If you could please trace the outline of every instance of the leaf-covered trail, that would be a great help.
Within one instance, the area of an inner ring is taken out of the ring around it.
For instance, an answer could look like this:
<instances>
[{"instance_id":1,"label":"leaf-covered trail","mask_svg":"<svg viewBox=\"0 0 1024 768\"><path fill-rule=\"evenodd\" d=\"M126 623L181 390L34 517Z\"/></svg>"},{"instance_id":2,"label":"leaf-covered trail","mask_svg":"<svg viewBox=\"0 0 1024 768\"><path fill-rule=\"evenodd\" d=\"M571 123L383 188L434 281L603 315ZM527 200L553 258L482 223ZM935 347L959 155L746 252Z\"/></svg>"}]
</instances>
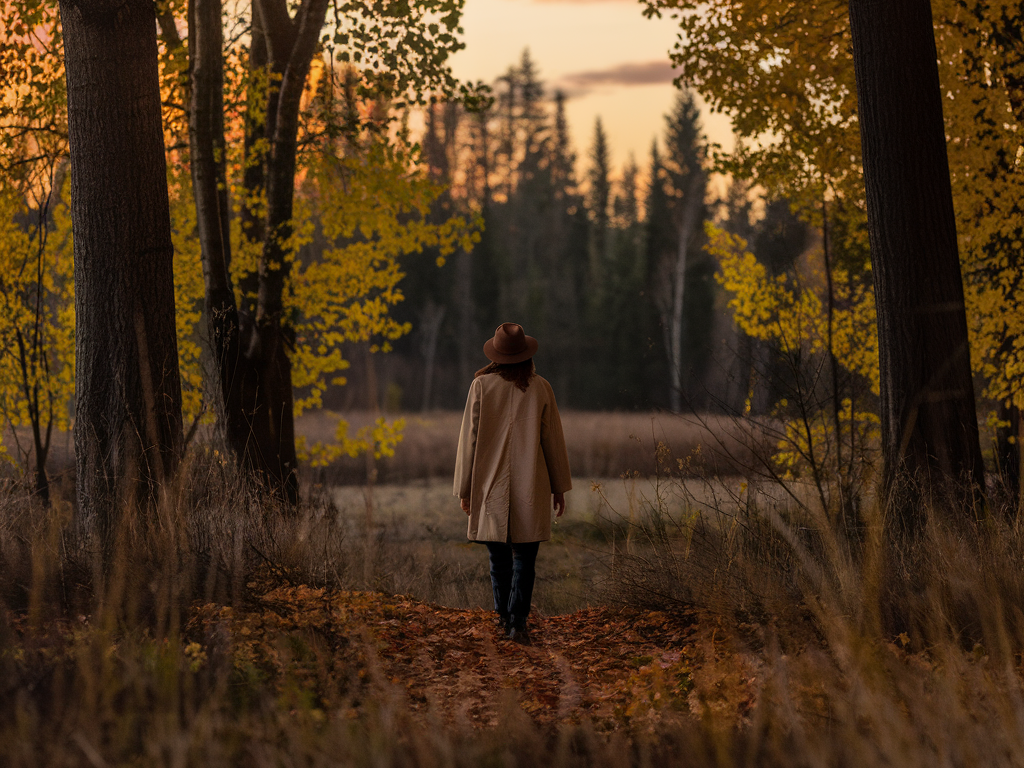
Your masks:
<instances>
[{"instance_id":1,"label":"leaf-covered trail","mask_svg":"<svg viewBox=\"0 0 1024 768\"><path fill-rule=\"evenodd\" d=\"M190 633L197 639L215 630L228 630L236 666L260 670L284 686L289 679L312 696L309 706L356 706L382 694L403 697L411 710L479 725L495 725L503 708L517 706L539 724L588 719L601 729L654 726L667 717L689 716L710 704L741 717L752 705L755 685L749 665L716 640L717 627L693 614L677 617L662 613L592 608L565 615L531 617L532 646L515 645L498 634L491 611L454 609L368 592L333 591L300 586L279 586L263 592L243 610L211 605L199 609L190 621Z\"/></svg>"}]
</instances>

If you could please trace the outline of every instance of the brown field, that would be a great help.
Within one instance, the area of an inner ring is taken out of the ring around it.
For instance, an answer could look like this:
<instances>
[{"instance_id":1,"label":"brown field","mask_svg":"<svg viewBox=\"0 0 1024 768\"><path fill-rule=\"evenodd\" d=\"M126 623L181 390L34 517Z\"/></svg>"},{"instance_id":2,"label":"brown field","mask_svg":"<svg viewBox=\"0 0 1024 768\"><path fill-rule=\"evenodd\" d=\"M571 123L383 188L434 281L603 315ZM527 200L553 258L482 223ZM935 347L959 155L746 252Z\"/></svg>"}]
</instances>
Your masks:
<instances>
[{"instance_id":1,"label":"brown field","mask_svg":"<svg viewBox=\"0 0 1024 768\"><path fill-rule=\"evenodd\" d=\"M739 419L717 415L693 414L562 411L561 415L573 476L593 478L618 478L629 472L651 477L659 470L655 451L659 442L667 447L661 469L679 471L678 460L686 461L686 475L745 475L754 462L756 425ZM378 483L400 483L451 477L453 472L462 413L449 411L434 411L426 413L386 414L388 421L403 417L406 422L403 439L394 456L376 462ZM336 412L325 410L305 413L296 420L296 434L311 443L333 441L338 420L344 418L350 425L349 434L353 436L358 428L373 423L377 415L368 411ZM367 461L361 456L353 459L346 456L327 467L307 471L307 478L316 484L364 484L367 476ZM74 443L71 433L57 432L53 437L48 466L51 475L65 474L74 468ZM32 447L28 429L18 429L16 435L7 429L2 438L11 458L23 464L24 452ZM215 439L215 429L201 427L194 441L205 442Z\"/></svg>"},{"instance_id":2,"label":"brown field","mask_svg":"<svg viewBox=\"0 0 1024 768\"><path fill-rule=\"evenodd\" d=\"M366 585L457 608L491 607L486 549L466 540L466 518L453 494L448 477L427 481L380 485L370 490L364 486L341 485L331 488L329 495L348 540L363 541L368 529L374 552ZM576 477L573 490L566 494L567 513L552 526L552 539L540 548L534 606L541 614L554 615L603 604L607 566L616 553L632 545L640 522L655 509L674 521L727 504L740 495L740 479L676 480L659 485L650 478L609 479Z\"/></svg>"},{"instance_id":3,"label":"brown field","mask_svg":"<svg viewBox=\"0 0 1024 768\"><path fill-rule=\"evenodd\" d=\"M738 474L751 465L752 428L740 420L718 415L564 411L561 415L573 475L597 478L617 478L628 472L648 476L657 472L656 446L660 443L668 447L663 460L676 471L679 459L688 462L688 473ZM462 413L435 410L426 414L389 414L388 419L403 417L406 421L404 437L394 456L377 462L378 482L405 482L413 480L449 477L453 472ZM296 431L311 443L332 440L338 419L343 417L350 423L350 435L359 427L373 422L376 416L369 412L352 412L341 414L328 411L306 413L297 420ZM351 459L346 457L315 473L316 481L327 484L365 483L367 466L364 458Z\"/></svg>"}]
</instances>

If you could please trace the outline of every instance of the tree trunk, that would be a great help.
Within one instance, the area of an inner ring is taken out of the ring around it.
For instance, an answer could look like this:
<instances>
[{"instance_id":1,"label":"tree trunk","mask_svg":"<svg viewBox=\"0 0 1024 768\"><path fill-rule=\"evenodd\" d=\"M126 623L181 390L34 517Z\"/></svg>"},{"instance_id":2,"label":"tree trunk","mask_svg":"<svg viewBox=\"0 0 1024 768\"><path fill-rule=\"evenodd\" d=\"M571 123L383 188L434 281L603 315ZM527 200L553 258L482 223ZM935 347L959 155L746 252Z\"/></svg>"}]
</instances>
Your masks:
<instances>
[{"instance_id":1,"label":"tree trunk","mask_svg":"<svg viewBox=\"0 0 1024 768\"><path fill-rule=\"evenodd\" d=\"M267 212L243 204L242 227L244 241L262 250L258 272L240 278L244 307L236 306L230 271L230 251L224 166L222 38L219 0L194 0L190 13L192 112L190 123L194 187L203 257L208 327L218 367L226 440L242 466L291 503L298 500L291 366L287 351L289 331L283 324L283 297L290 259L282 244L291 233L298 119L302 92L326 12L327 0L304 0L292 20L284 0L262 0L254 4L250 68L255 73L268 65L281 82L266 93L249 93L249 118L246 123L244 184L247 200L266 195ZM266 139L271 141L265 156L259 154ZM267 117L259 123L252 116L262 113Z\"/></svg>"},{"instance_id":2,"label":"tree trunk","mask_svg":"<svg viewBox=\"0 0 1024 768\"><path fill-rule=\"evenodd\" d=\"M171 237L157 60L156 20L153 3L146 0L62 0L60 5L65 47L74 232L76 335L76 403L75 438L79 511L87 524L97 523L107 552L122 509L153 503L158 484L174 473L182 441L181 402L175 327Z\"/></svg>"},{"instance_id":3,"label":"tree trunk","mask_svg":"<svg viewBox=\"0 0 1024 768\"><path fill-rule=\"evenodd\" d=\"M420 316L420 326L422 335L421 350L425 359L424 382L421 409L424 413L430 409L437 344L446 311L445 307L429 299L426 304Z\"/></svg>"},{"instance_id":4,"label":"tree trunk","mask_svg":"<svg viewBox=\"0 0 1024 768\"><path fill-rule=\"evenodd\" d=\"M473 365L475 357L475 303L472 288L472 255L460 247L456 255L455 297L458 310L458 341L459 383L471 381L474 370Z\"/></svg>"},{"instance_id":5,"label":"tree trunk","mask_svg":"<svg viewBox=\"0 0 1024 768\"><path fill-rule=\"evenodd\" d=\"M849 5L857 85L869 229L879 333L883 467L882 493L895 525L907 532L919 529L925 509L954 512L952 501L974 496L983 486L983 469L970 364L963 291L958 254L931 11L928 0L852 0Z\"/></svg>"},{"instance_id":6,"label":"tree trunk","mask_svg":"<svg viewBox=\"0 0 1024 768\"><path fill-rule=\"evenodd\" d=\"M682 350L684 295L688 248L699 223L699 216L704 204L705 178L703 171L694 170L686 196L683 201L677 231L677 254L673 272L671 314L668 326L667 338L669 347L668 352L670 368L670 410L674 413L680 413L682 405Z\"/></svg>"},{"instance_id":7,"label":"tree trunk","mask_svg":"<svg viewBox=\"0 0 1024 768\"><path fill-rule=\"evenodd\" d=\"M268 96L264 132L271 142L264 176L267 208L262 236L263 247L257 279L257 298L250 341L242 351L247 360L241 387L243 416L247 416L250 428L246 450L246 463L258 464L288 501L297 501L298 492L291 371L287 350L289 330L283 326L283 295L291 263L283 245L291 235L295 169L301 97L328 6L327 0L303 0L293 19L284 0L258 0L254 4L271 69L280 76L280 83Z\"/></svg>"},{"instance_id":8,"label":"tree trunk","mask_svg":"<svg viewBox=\"0 0 1024 768\"><path fill-rule=\"evenodd\" d=\"M221 398L219 414L228 446L247 469L259 469L258 464L250 460L252 409L244 408L244 384L250 380L247 361L241 354L242 341L238 310L229 269L231 259L223 113L223 78L221 8L221 0L192 0L189 7L190 75L190 98L189 119L190 160L204 279L204 305L207 326Z\"/></svg>"}]
</instances>

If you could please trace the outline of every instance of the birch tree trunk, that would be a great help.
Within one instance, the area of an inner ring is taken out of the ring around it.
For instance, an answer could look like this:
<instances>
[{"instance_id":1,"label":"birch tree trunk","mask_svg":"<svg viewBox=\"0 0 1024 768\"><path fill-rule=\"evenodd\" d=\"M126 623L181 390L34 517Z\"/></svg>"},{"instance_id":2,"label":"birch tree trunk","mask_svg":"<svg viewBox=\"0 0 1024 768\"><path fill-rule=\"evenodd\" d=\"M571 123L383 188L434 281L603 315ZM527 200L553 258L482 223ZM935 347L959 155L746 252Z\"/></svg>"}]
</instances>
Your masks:
<instances>
[{"instance_id":1,"label":"birch tree trunk","mask_svg":"<svg viewBox=\"0 0 1024 768\"><path fill-rule=\"evenodd\" d=\"M700 214L703 209L706 178L702 170L694 170L682 204L677 231L677 251L672 278L672 291L671 314L667 332L668 354L670 369L670 410L674 413L680 413L682 404L682 354L683 316L688 248L700 223Z\"/></svg>"}]
</instances>

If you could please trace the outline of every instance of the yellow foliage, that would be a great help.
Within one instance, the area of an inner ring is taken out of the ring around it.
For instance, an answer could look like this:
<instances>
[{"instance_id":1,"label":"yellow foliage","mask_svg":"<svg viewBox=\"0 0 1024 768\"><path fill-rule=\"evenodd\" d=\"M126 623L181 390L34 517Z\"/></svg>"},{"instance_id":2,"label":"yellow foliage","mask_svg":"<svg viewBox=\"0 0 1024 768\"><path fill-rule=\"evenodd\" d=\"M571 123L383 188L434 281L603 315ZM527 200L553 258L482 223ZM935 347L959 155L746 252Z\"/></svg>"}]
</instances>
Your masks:
<instances>
[{"instance_id":1,"label":"yellow foliage","mask_svg":"<svg viewBox=\"0 0 1024 768\"><path fill-rule=\"evenodd\" d=\"M406 423L404 418L399 418L389 424L383 417L379 417L372 426L365 426L358 429L354 438L348 435L349 425L344 419L338 419L334 443L326 443L319 441L310 446L304 437L297 438L297 454L300 460L308 461L312 467L325 467L342 456L355 457L371 450L375 459L394 456L396 447L403 439L403 432Z\"/></svg>"},{"instance_id":2,"label":"yellow foliage","mask_svg":"<svg viewBox=\"0 0 1024 768\"><path fill-rule=\"evenodd\" d=\"M936 30L948 141L947 146L953 190L974 370L985 378L985 396L1024 407L1024 310L1024 287L1021 283L1024 236L1024 127L1020 122L1024 113L1009 81L1019 82L1024 73L1020 39L1004 37L1007 28L1020 25L1021 5L999 0L969 8L952 0L944 0L938 4ZM1005 46L1017 45L1015 56Z\"/></svg>"},{"instance_id":3,"label":"yellow foliage","mask_svg":"<svg viewBox=\"0 0 1024 768\"><path fill-rule=\"evenodd\" d=\"M826 307L827 299L821 295L825 281L823 271L807 267L803 276L788 274L769 276L767 267L748 251L745 240L709 224L707 251L718 259L720 269L716 278L730 295L729 306L739 327L749 336L778 344L785 354L805 349L811 354L828 353L830 332ZM878 348L873 288L867 280L853 278L847 270L837 267L832 270L834 309L831 332L831 350L842 367L870 382L871 391L877 395L879 390Z\"/></svg>"},{"instance_id":4,"label":"yellow foliage","mask_svg":"<svg viewBox=\"0 0 1024 768\"><path fill-rule=\"evenodd\" d=\"M713 109L728 114L741 141L734 152L718 157L724 167L791 201L803 219L820 229L823 198L842 208L852 223L835 249L867 255L865 209L855 82L847 3L836 0L809 0L803 3L770 3L763 0L646 0L649 14L667 13L678 19L682 31L673 56L688 85L699 91ZM960 0L934 0L932 10L948 150L974 370L985 378L985 396L1024 407L1024 282L1019 278L1024 270L1024 108L1019 85L1024 79L1024 47L1020 35L1022 6L1010 0L965 3Z\"/></svg>"},{"instance_id":5,"label":"yellow foliage","mask_svg":"<svg viewBox=\"0 0 1024 768\"><path fill-rule=\"evenodd\" d=\"M389 310L404 298L399 284L404 274L400 260L423 253L424 248L436 248L442 259L460 247L468 251L479 238L478 224L456 215L438 224L428 220L430 205L443 190L416 167L410 154L393 145L375 141L361 151L342 158L325 158L315 170L316 208L309 201L297 208L297 225L289 249L294 254L313 234L312 218L315 210L324 236L331 244L318 259L292 263L286 307L297 334L291 355L293 386L304 394L294 397L296 416L306 409L320 407L326 386L345 382L338 374L350 366L341 353L344 342L374 342L371 351L389 351L391 342L411 331L411 324L396 321ZM361 429L354 441L347 436L347 423L340 421L335 445L299 446L301 456L317 467L343 454L354 455L353 450L373 450L378 457L391 455L400 437L400 421L387 428L382 419L370 434Z\"/></svg>"},{"instance_id":6,"label":"yellow foliage","mask_svg":"<svg viewBox=\"0 0 1024 768\"><path fill-rule=\"evenodd\" d=\"M880 433L880 418L875 412L856 407L851 398L844 398L841 402L838 440L834 415L825 411L818 411L803 418L788 418L783 421L784 435L776 442L776 451L773 458L783 478L790 479L804 475L809 467L816 463L821 466L823 456L834 452L834 446L838 443L863 449L852 453L855 460L853 470L860 470L861 480L865 480L871 469L868 459L871 446L877 443Z\"/></svg>"},{"instance_id":7,"label":"yellow foliage","mask_svg":"<svg viewBox=\"0 0 1024 768\"><path fill-rule=\"evenodd\" d=\"M286 323L296 335L291 350L296 414L320 404L327 385L344 383L344 342L371 342L373 351L387 351L392 341L411 330L411 324L397 322L389 312L403 297L401 259L436 248L438 265L457 248L470 249L478 239L479 222L456 216L440 223L427 219L431 204L443 190L425 174L406 136L375 135L346 144L347 155L336 160L317 145L298 174L299 187L285 252L288 266L289 280L285 294ZM50 183L55 159L66 155L66 104L59 18L55 4L30 0L0 8L0 69L5 75L0 94L0 114L10 130L0 131L0 158L5 166L31 167L12 188L0 190L0 286L4 310L0 325L0 408L13 425L26 424L34 391L44 391L56 427L66 430L74 383L74 323L70 221L63 209L56 211L56 228L45 229L47 246L36 255L29 232L15 222L25 211L25 193ZM161 39L160 67L172 226L177 337L185 422L214 419L213 410L206 407L201 322L204 284L187 155L180 149L186 142L183 106L187 96L187 50ZM242 114L229 107L226 120L228 181L234 202L231 271L240 308L252 307L255 297L242 294L259 268L261 245L241 236L239 214L244 203L258 216L265 213L265 199L244 200L242 141L245 119L261 119L265 101L255 97ZM401 425L381 422L351 438L341 423L336 445L311 447L308 454L321 457L335 451L372 450L379 456L390 455L400 438ZM249 71L244 44L230 45L225 58L225 94L238 105L250 84L258 94L274 79L268 70ZM32 332L45 353L19 377L18 335ZM320 256L299 258L319 228L330 244ZM249 150L247 162L262 162L270 146L263 140ZM184 17L187 3L173 0L164 9L173 16ZM316 105L307 104L306 126L317 124ZM43 154L51 163L24 163L20 159ZM33 301L32 281L39 279L41 299Z\"/></svg>"},{"instance_id":8,"label":"yellow foliage","mask_svg":"<svg viewBox=\"0 0 1024 768\"><path fill-rule=\"evenodd\" d=\"M213 410L206 407L201 341L197 328L202 316L204 286L200 244L196 234L196 214L189 171L178 164L168 163L168 183L174 254L173 266L177 340L182 399L182 415L186 426L198 418L203 423L211 423L214 418Z\"/></svg>"},{"instance_id":9,"label":"yellow foliage","mask_svg":"<svg viewBox=\"0 0 1024 768\"><path fill-rule=\"evenodd\" d=\"M71 222L68 210L62 203L54 208L54 227L29 227L24 224L39 214L29 209L22 193L11 185L0 188L0 412L9 425L16 427L38 426L44 433L49 429L66 430L70 427L69 405L74 393L75 352L74 343L74 294Z\"/></svg>"},{"instance_id":10,"label":"yellow foliage","mask_svg":"<svg viewBox=\"0 0 1024 768\"><path fill-rule=\"evenodd\" d=\"M770 275L766 266L747 250L746 241L709 224L707 250L718 259L720 270L715 277L730 295L729 305L738 326L751 337L776 345L785 356L796 358L833 354L840 367L868 382L871 393L879 393L879 366L874 299L871 285L865 279L854 279L846 269L832 268L833 310L830 329L823 271L805 266L802 273ZM798 407L798 415L787 415L789 404L783 399L776 408L783 423L783 433L776 445L775 462L785 477L796 477L810 466L821 464L824 454L834 454L838 444L865 449L876 441L880 424L876 413L844 396L837 413Z\"/></svg>"}]
</instances>

